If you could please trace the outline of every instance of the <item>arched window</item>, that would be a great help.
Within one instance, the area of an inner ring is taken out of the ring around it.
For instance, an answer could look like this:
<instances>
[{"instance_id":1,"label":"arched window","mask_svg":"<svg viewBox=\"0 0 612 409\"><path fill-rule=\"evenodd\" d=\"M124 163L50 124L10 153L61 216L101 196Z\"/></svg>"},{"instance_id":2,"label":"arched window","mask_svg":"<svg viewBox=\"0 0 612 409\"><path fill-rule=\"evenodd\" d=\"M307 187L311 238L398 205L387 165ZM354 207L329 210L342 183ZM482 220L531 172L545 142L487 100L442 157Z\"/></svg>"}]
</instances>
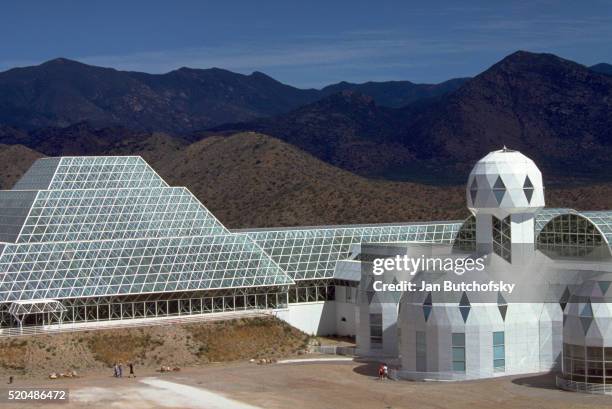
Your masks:
<instances>
[{"instance_id":1,"label":"arched window","mask_svg":"<svg viewBox=\"0 0 612 409\"><path fill-rule=\"evenodd\" d=\"M537 248L551 257L579 257L594 254L599 254L596 249L599 251L604 250L608 255L610 251L606 240L597 226L587 218L581 215L580 214L562 214L551 219L542 229L537 238Z\"/></svg>"}]
</instances>

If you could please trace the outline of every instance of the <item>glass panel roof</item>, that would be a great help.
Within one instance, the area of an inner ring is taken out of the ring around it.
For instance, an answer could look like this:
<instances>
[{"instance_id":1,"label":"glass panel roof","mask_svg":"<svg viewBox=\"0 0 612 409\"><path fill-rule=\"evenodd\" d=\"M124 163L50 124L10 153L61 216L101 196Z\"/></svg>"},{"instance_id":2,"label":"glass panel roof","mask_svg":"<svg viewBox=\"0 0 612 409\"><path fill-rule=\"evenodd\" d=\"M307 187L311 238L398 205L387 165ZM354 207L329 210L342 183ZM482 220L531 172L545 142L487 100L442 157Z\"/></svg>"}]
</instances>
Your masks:
<instances>
[{"instance_id":1,"label":"glass panel roof","mask_svg":"<svg viewBox=\"0 0 612 409\"><path fill-rule=\"evenodd\" d=\"M161 178L140 156L128 156L124 157L62 157L50 183L49 189L85 189L118 188L163 187L169 186Z\"/></svg>"},{"instance_id":2,"label":"glass panel roof","mask_svg":"<svg viewBox=\"0 0 612 409\"><path fill-rule=\"evenodd\" d=\"M568 208L545 208L540 210L536 213L535 222L535 227L536 235L539 234L544 226L553 218L558 215L570 213L575 213L576 211L572 209Z\"/></svg>"},{"instance_id":3,"label":"glass panel roof","mask_svg":"<svg viewBox=\"0 0 612 409\"><path fill-rule=\"evenodd\" d=\"M452 244L464 221L456 222L422 223L387 225L340 226L297 228L238 230L245 233L268 253L281 267L289 276L296 280L331 278L337 261L349 257L349 249L352 244L367 243L412 242L424 242Z\"/></svg>"},{"instance_id":4,"label":"glass panel roof","mask_svg":"<svg viewBox=\"0 0 612 409\"><path fill-rule=\"evenodd\" d=\"M587 211L585 212L580 212L580 214L588 218L601 232L606 239L609 245L612 245L612 211Z\"/></svg>"},{"instance_id":5,"label":"glass panel roof","mask_svg":"<svg viewBox=\"0 0 612 409\"><path fill-rule=\"evenodd\" d=\"M287 285L294 283L269 256L246 235L231 233L185 188L168 186L140 157L64 157L38 160L11 191L1 192L0 201L6 205L0 212L0 232L8 242L0 245L0 302L37 299L51 299L226 288Z\"/></svg>"},{"instance_id":6,"label":"glass panel roof","mask_svg":"<svg viewBox=\"0 0 612 409\"><path fill-rule=\"evenodd\" d=\"M135 238L224 234L228 233L224 226L184 187L155 187L153 188L52 190L39 192L17 240L17 243L59 241L124 239Z\"/></svg>"},{"instance_id":7,"label":"glass panel roof","mask_svg":"<svg viewBox=\"0 0 612 409\"><path fill-rule=\"evenodd\" d=\"M224 235L171 237L123 240L84 241L20 244L7 246L0 259L0 300L4 302L17 300L47 298L51 299L110 295L244 287L287 285L293 283L268 256L244 234L225 234Z\"/></svg>"},{"instance_id":8,"label":"glass panel roof","mask_svg":"<svg viewBox=\"0 0 612 409\"><path fill-rule=\"evenodd\" d=\"M268 229L264 228L236 230L247 234L258 244L295 280L331 278L337 261L348 257L350 245L360 243L415 242L453 243L464 221L451 221L429 223L361 225L343 226L322 226ZM582 212L581 214L591 219L608 238L608 243L612 243L612 212ZM544 209L536 214L535 226L537 236L546 223L558 215L577 212L573 209L559 208ZM469 241L464 237L463 241Z\"/></svg>"},{"instance_id":9,"label":"glass panel roof","mask_svg":"<svg viewBox=\"0 0 612 409\"><path fill-rule=\"evenodd\" d=\"M121 156L93 157L75 157L45 158L37 160L32 166L15 185L12 190L77 189L110 188L166 187L168 186L162 178L139 156Z\"/></svg>"}]
</instances>

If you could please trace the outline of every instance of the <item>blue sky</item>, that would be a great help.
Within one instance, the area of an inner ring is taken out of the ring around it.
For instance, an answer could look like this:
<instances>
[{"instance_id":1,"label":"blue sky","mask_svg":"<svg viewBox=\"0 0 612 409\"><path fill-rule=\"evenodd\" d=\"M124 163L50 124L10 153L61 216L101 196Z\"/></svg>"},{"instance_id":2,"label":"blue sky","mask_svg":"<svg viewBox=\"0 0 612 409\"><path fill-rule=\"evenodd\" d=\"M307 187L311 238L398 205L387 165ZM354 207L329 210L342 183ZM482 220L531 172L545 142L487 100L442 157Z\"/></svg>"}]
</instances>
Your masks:
<instances>
[{"instance_id":1,"label":"blue sky","mask_svg":"<svg viewBox=\"0 0 612 409\"><path fill-rule=\"evenodd\" d=\"M215 66L243 73L259 70L289 84L302 87L317 87L342 80L356 82L406 79L416 82L438 82L454 77L475 75L518 48L536 52L549 52L588 65L600 62L612 62L612 1L591 0L587 2L534 0L528 1L331 1L231 1L127 1L44 1L10 0L0 3L0 70L39 63L60 56L98 65L121 69L160 73L184 66L203 68Z\"/></svg>"}]
</instances>

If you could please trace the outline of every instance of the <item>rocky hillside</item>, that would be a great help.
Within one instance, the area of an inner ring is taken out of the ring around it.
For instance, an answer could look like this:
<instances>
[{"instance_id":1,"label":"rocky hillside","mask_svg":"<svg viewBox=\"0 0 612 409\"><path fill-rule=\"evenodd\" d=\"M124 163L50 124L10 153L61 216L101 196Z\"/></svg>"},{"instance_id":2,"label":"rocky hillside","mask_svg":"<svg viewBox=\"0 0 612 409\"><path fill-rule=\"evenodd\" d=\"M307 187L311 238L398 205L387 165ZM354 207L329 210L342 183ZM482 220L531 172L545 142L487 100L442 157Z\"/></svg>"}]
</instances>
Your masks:
<instances>
[{"instance_id":1,"label":"rocky hillside","mask_svg":"<svg viewBox=\"0 0 612 409\"><path fill-rule=\"evenodd\" d=\"M521 151L536 160L551 182L575 177L592 181L610 181L612 177L612 77L593 71L582 65L548 54L517 52L507 57L476 77L465 82L456 90L426 102L420 101L398 109L380 107L369 97L346 91L278 116L241 124L225 125L215 130L250 130L263 132L286 141L332 164L363 175L398 179L419 180L437 184L451 180L459 184L465 179L474 162L488 152L504 145Z\"/></svg>"},{"instance_id":2,"label":"rocky hillside","mask_svg":"<svg viewBox=\"0 0 612 409\"><path fill-rule=\"evenodd\" d=\"M409 182L396 182L364 178L330 165L280 140L262 134L242 133L229 136L213 136L192 144L180 143L168 135L156 133L128 144L117 143L106 154L141 154L172 185L186 185L223 223L233 228L358 223L401 222L417 220L444 220L465 218L468 214L465 204L464 188L461 184L440 187ZM571 207L579 209L611 209L612 183L558 188L553 186L546 189L547 205L551 207ZM21 173L41 154L24 147L0 145L0 184L5 188L10 187Z\"/></svg>"},{"instance_id":3,"label":"rocky hillside","mask_svg":"<svg viewBox=\"0 0 612 409\"><path fill-rule=\"evenodd\" d=\"M465 217L467 211L463 205L462 189L455 187L444 189L407 182L398 183L364 178L332 166L282 141L265 135L250 133L243 133L226 137L218 136L205 139L176 152L158 159L145 151L142 156L150 159L154 168L172 184L186 185L229 227L279 226L407 221L412 220L433 220Z\"/></svg>"},{"instance_id":4,"label":"rocky hillside","mask_svg":"<svg viewBox=\"0 0 612 409\"><path fill-rule=\"evenodd\" d=\"M352 91L343 91L306 106L297 109L287 114L271 118L260 119L254 122L216 127L215 131L232 132L236 129L252 130L276 137L297 147L332 165L366 176L377 176L381 169L390 168L406 168L415 157L414 152L395 138L393 133L396 128L395 110L377 105L371 97Z\"/></svg>"},{"instance_id":5,"label":"rocky hillside","mask_svg":"<svg viewBox=\"0 0 612 409\"><path fill-rule=\"evenodd\" d=\"M125 365L130 362L134 363L137 375L141 368L182 367L211 363L264 358L269 359L295 355L306 348L309 336L275 318L249 318L206 323L177 324L169 326L159 326L115 329L0 339L0 374L5 375L36 377L45 377L52 372L63 373L108 370L115 363L121 362Z\"/></svg>"},{"instance_id":6,"label":"rocky hillside","mask_svg":"<svg viewBox=\"0 0 612 409\"><path fill-rule=\"evenodd\" d=\"M420 162L464 175L471 167L473 162L490 150L497 149L503 144L521 151L536 161L550 179L562 176L580 177L593 180L611 180L612 174L612 78L592 71L582 65L548 54L516 52L466 83L458 90L423 110L405 110L406 125L399 138L414 150Z\"/></svg>"},{"instance_id":7,"label":"rocky hillside","mask_svg":"<svg viewBox=\"0 0 612 409\"><path fill-rule=\"evenodd\" d=\"M21 145L6 145L0 144L0 189L10 189L15 183L29 168L34 161L45 155Z\"/></svg>"},{"instance_id":8,"label":"rocky hillside","mask_svg":"<svg viewBox=\"0 0 612 409\"><path fill-rule=\"evenodd\" d=\"M612 75L612 64L604 63L600 63L589 67L592 71L609 75Z\"/></svg>"},{"instance_id":9,"label":"rocky hillside","mask_svg":"<svg viewBox=\"0 0 612 409\"><path fill-rule=\"evenodd\" d=\"M388 107L398 108L420 100L436 98L454 91L470 79L468 78L456 78L437 84L418 84L408 81L394 81L376 82L372 81L359 84L346 82L342 82L324 87L321 91L323 95L330 95L339 93L345 91L351 91L360 93L369 96L375 100L378 105Z\"/></svg>"}]
</instances>

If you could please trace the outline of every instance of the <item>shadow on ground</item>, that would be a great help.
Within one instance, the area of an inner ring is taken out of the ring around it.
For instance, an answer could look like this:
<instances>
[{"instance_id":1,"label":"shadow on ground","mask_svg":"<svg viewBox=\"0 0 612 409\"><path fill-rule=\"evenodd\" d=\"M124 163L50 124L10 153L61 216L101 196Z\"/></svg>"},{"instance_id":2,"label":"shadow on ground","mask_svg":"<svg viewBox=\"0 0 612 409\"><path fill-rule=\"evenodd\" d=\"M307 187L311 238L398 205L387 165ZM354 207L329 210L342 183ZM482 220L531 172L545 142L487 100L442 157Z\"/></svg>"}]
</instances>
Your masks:
<instances>
[{"instance_id":1,"label":"shadow on ground","mask_svg":"<svg viewBox=\"0 0 612 409\"><path fill-rule=\"evenodd\" d=\"M371 362L369 363L363 363L360 365L353 368L353 371L358 374L371 377L378 377L378 372L379 364L377 363Z\"/></svg>"},{"instance_id":2,"label":"shadow on ground","mask_svg":"<svg viewBox=\"0 0 612 409\"><path fill-rule=\"evenodd\" d=\"M552 373L546 373L548 374L543 374L525 377L513 379L512 383L523 386L545 389L551 389L558 390L555 381L555 375Z\"/></svg>"},{"instance_id":3,"label":"shadow on ground","mask_svg":"<svg viewBox=\"0 0 612 409\"><path fill-rule=\"evenodd\" d=\"M383 362L372 361L368 359L355 358L353 362L361 364L353 368L353 372L357 373L357 374L373 378L378 379L378 373L380 366ZM394 367L390 365L390 368Z\"/></svg>"}]
</instances>

